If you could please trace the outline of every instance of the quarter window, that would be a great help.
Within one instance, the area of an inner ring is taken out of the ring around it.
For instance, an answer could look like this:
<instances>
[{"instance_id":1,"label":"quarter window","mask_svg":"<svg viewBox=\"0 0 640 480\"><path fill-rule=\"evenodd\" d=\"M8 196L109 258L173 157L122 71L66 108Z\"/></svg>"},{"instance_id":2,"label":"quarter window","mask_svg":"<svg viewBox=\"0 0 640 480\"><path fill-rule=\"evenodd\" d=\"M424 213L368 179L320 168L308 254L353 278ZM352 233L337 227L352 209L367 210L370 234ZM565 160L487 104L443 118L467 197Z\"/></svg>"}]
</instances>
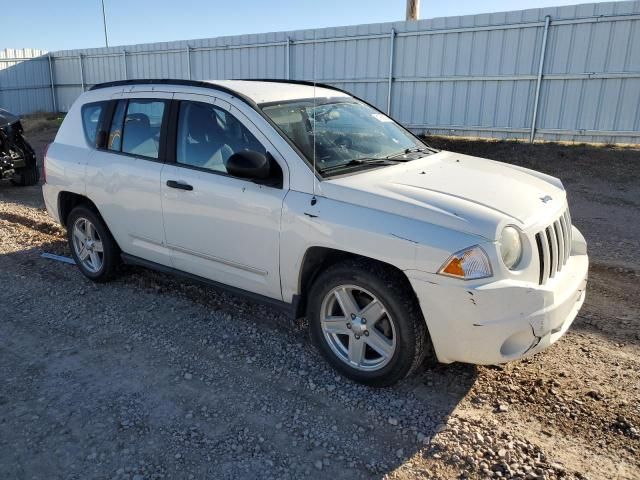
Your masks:
<instances>
[{"instance_id":1,"label":"quarter window","mask_svg":"<svg viewBox=\"0 0 640 480\"><path fill-rule=\"evenodd\" d=\"M82 117L84 133L87 141L91 146L95 147L96 145L97 133L99 128L103 113L105 110L106 102L95 103L87 104L82 107Z\"/></svg>"},{"instance_id":2,"label":"quarter window","mask_svg":"<svg viewBox=\"0 0 640 480\"><path fill-rule=\"evenodd\" d=\"M180 164L226 173L226 164L230 156L241 151L255 151L266 155L266 150L247 128L228 112L212 105L198 102L182 101L180 105L178 124L176 162Z\"/></svg>"}]
</instances>

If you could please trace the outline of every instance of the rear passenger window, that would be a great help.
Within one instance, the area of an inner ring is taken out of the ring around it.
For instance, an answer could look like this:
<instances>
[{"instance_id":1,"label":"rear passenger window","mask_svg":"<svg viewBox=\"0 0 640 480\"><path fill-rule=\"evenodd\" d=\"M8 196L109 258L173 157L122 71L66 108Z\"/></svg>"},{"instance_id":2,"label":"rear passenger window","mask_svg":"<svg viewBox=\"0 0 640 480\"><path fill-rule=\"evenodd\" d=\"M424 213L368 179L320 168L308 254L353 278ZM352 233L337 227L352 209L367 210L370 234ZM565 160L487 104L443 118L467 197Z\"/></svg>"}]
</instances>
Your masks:
<instances>
[{"instance_id":1,"label":"rear passenger window","mask_svg":"<svg viewBox=\"0 0 640 480\"><path fill-rule=\"evenodd\" d=\"M84 133L87 141L92 147L96 146L97 133L101 122L102 115L105 110L107 102L100 102L83 105L82 109L82 117Z\"/></svg>"},{"instance_id":2,"label":"rear passenger window","mask_svg":"<svg viewBox=\"0 0 640 480\"><path fill-rule=\"evenodd\" d=\"M159 151L160 132L165 108L165 102L161 101L133 100L129 100L124 122L122 146L122 152L157 159Z\"/></svg>"},{"instance_id":3,"label":"rear passenger window","mask_svg":"<svg viewBox=\"0 0 640 480\"><path fill-rule=\"evenodd\" d=\"M144 100L132 99L119 101L114 112L108 141L108 149L150 158L157 159L159 152L160 134L166 103L160 100Z\"/></svg>"}]
</instances>

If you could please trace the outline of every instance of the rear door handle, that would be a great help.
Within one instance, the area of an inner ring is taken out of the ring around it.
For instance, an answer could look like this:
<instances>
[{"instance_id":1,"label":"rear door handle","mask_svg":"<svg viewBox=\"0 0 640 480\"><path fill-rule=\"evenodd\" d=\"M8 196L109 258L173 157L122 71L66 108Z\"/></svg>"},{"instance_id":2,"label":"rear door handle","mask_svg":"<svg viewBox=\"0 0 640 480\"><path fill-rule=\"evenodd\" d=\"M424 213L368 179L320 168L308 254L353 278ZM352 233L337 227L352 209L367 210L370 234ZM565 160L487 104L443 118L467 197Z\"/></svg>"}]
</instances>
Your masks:
<instances>
[{"instance_id":1,"label":"rear door handle","mask_svg":"<svg viewBox=\"0 0 640 480\"><path fill-rule=\"evenodd\" d=\"M183 190L192 191L194 186L180 182L173 180L168 180L166 183L167 186L171 188L179 189Z\"/></svg>"}]
</instances>

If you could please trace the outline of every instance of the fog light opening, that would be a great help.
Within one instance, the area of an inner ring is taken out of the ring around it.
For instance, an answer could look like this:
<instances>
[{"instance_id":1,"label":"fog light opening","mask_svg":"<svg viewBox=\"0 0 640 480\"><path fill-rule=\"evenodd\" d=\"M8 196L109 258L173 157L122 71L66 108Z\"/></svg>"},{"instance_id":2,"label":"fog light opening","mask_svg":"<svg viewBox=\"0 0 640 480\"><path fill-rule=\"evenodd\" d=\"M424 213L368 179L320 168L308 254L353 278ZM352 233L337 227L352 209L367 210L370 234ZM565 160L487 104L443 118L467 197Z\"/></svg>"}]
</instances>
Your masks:
<instances>
[{"instance_id":1,"label":"fog light opening","mask_svg":"<svg viewBox=\"0 0 640 480\"><path fill-rule=\"evenodd\" d=\"M514 357L522 355L532 348L539 342L539 338L534 335L530 329L526 329L515 333L506 339L502 345L500 351L501 355L505 357Z\"/></svg>"}]
</instances>

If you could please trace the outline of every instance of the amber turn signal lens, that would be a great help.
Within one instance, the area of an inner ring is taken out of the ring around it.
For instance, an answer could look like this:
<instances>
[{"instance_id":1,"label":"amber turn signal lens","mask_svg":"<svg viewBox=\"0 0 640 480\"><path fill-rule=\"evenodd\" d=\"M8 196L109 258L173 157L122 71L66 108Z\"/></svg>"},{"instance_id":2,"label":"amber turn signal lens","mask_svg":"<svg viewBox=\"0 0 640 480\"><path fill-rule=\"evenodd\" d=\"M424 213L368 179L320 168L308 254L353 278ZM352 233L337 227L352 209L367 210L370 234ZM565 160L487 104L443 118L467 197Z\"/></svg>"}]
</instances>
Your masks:
<instances>
[{"instance_id":1,"label":"amber turn signal lens","mask_svg":"<svg viewBox=\"0 0 640 480\"><path fill-rule=\"evenodd\" d=\"M443 272L455 276L465 277L464 271L462 268L460 259L456 258L453 258L446 267L442 270Z\"/></svg>"},{"instance_id":2,"label":"amber turn signal lens","mask_svg":"<svg viewBox=\"0 0 640 480\"><path fill-rule=\"evenodd\" d=\"M450 276L466 280L486 278L492 276L492 269L487 255L480 246L474 246L460 251L450 256L437 273L444 275Z\"/></svg>"}]
</instances>

